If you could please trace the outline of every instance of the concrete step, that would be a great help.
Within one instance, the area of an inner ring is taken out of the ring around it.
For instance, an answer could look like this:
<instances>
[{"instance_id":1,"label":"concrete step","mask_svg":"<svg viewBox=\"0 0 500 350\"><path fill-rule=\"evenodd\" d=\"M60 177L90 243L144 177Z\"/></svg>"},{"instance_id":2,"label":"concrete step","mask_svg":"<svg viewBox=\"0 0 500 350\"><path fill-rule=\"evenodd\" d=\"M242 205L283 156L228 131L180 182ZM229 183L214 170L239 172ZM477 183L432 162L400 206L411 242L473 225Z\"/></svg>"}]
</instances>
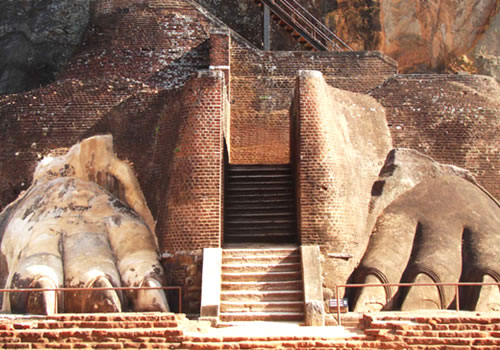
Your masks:
<instances>
[{"instance_id":1,"label":"concrete step","mask_svg":"<svg viewBox=\"0 0 500 350\"><path fill-rule=\"evenodd\" d=\"M251 256L223 256L222 261L223 264L265 264L288 263L300 263L300 255L284 255L262 256L257 256L253 255Z\"/></svg>"},{"instance_id":2,"label":"concrete step","mask_svg":"<svg viewBox=\"0 0 500 350\"><path fill-rule=\"evenodd\" d=\"M222 264L222 273L239 273L246 272L244 273L259 272L279 272L300 271L301 265L300 263L280 263L276 264Z\"/></svg>"},{"instance_id":3,"label":"concrete step","mask_svg":"<svg viewBox=\"0 0 500 350\"><path fill-rule=\"evenodd\" d=\"M298 248L268 248L264 249L223 249L223 258L230 257L251 257L264 256L268 257L273 256L296 256L300 257L300 253Z\"/></svg>"},{"instance_id":4,"label":"concrete step","mask_svg":"<svg viewBox=\"0 0 500 350\"><path fill-rule=\"evenodd\" d=\"M301 279L302 276L300 271L294 271L290 272L274 272L252 273L222 273L222 282L253 282L276 281L287 281Z\"/></svg>"},{"instance_id":5,"label":"concrete step","mask_svg":"<svg viewBox=\"0 0 500 350\"><path fill-rule=\"evenodd\" d=\"M295 322L304 320L304 314L300 312L243 312L239 313L220 313L220 320L223 322L253 321L295 321Z\"/></svg>"},{"instance_id":6,"label":"concrete step","mask_svg":"<svg viewBox=\"0 0 500 350\"><path fill-rule=\"evenodd\" d=\"M286 291L225 291L221 292L221 302L232 301L249 302L247 301L257 302L280 301L303 301L303 290L288 290Z\"/></svg>"},{"instance_id":7,"label":"concrete step","mask_svg":"<svg viewBox=\"0 0 500 350\"><path fill-rule=\"evenodd\" d=\"M246 290L259 291L282 290L299 290L303 289L303 284L302 280L294 280L290 281L278 281L256 282L223 282L221 286L222 291L241 291Z\"/></svg>"},{"instance_id":8,"label":"concrete step","mask_svg":"<svg viewBox=\"0 0 500 350\"><path fill-rule=\"evenodd\" d=\"M304 301L280 301L258 302L253 302L243 301L241 302L225 302L221 303L220 307L221 312L227 313L232 312L297 312L304 313Z\"/></svg>"}]
</instances>

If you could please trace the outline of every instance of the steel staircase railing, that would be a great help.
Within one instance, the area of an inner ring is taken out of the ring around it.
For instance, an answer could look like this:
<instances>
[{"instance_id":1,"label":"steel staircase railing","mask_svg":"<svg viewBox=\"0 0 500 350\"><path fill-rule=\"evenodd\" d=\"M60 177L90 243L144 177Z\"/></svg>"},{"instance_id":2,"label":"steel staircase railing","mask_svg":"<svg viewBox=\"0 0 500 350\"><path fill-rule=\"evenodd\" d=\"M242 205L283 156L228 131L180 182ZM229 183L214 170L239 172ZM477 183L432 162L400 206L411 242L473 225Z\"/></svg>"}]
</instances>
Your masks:
<instances>
[{"instance_id":1,"label":"steel staircase railing","mask_svg":"<svg viewBox=\"0 0 500 350\"><path fill-rule=\"evenodd\" d=\"M304 38L308 43L318 50L325 51L352 51L352 49L326 26L309 12L300 4L295 0L259 0L270 8L272 12Z\"/></svg>"}]
</instances>

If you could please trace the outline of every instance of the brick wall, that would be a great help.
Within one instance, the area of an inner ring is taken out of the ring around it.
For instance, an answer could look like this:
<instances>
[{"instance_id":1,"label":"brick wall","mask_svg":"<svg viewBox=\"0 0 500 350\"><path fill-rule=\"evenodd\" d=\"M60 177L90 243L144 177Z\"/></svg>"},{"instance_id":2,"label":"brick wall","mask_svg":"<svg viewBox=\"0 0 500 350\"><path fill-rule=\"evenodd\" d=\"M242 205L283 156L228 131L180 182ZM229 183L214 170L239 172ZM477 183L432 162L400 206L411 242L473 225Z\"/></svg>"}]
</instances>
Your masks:
<instances>
[{"instance_id":1,"label":"brick wall","mask_svg":"<svg viewBox=\"0 0 500 350\"><path fill-rule=\"evenodd\" d=\"M372 185L376 179L391 145L390 135L386 125L383 109L375 100L364 94L351 93L328 86L320 72L316 71L302 71L297 79L297 84L292 112L292 141L296 176L298 216L298 227L301 245L320 245L323 257L324 286L329 289L346 281L364 252L368 238L366 224ZM353 255L351 259L337 259L329 254Z\"/></svg>"},{"instance_id":2,"label":"brick wall","mask_svg":"<svg viewBox=\"0 0 500 350\"><path fill-rule=\"evenodd\" d=\"M165 259L163 260L169 284L182 286L184 295L184 311L198 314L201 300L201 274L202 248L220 247L222 234L223 170L223 134L224 98L225 85L223 71L202 71L188 82L181 92L171 94L165 104L171 107L163 113L158 125L158 152L160 171L157 181L159 200L157 234L160 239L160 249Z\"/></svg>"},{"instance_id":3,"label":"brick wall","mask_svg":"<svg viewBox=\"0 0 500 350\"><path fill-rule=\"evenodd\" d=\"M231 55L231 121L230 162L237 164L284 164L290 162L289 145L289 112L297 71L303 69L317 70L322 72L327 83L335 87L356 92L364 92L380 84L389 77L395 74L397 70L396 63L389 58L377 52L350 52L346 53L334 52L265 52L256 49L233 37Z\"/></svg>"},{"instance_id":4,"label":"brick wall","mask_svg":"<svg viewBox=\"0 0 500 350\"><path fill-rule=\"evenodd\" d=\"M255 334L237 328L224 330L210 328L207 322L188 321L183 314L159 313L83 314L78 315L70 314L31 318L27 315L17 318L2 318L0 326L0 339L5 349L134 349L138 348L157 349L347 349L477 349L488 350L498 349L500 345L500 318L495 313L462 313L433 313L408 315L403 313L375 313L360 315L362 329L356 329L356 334L347 329L344 336L338 328L325 328L320 332L308 332L301 327L291 326L287 329L280 327L271 327Z\"/></svg>"},{"instance_id":5,"label":"brick wall","mask_svg":"<svg viewBox=\"0 0 500 350\"><path fill-rule=\"evenodd\" d=\"M478 182L496 197L500 199L500 184L498 180L500 165L500 145L498 141L500 133L500 85L492 78L483 76L463 75L398 75L370 92L386 109L388 123L395 147L403 147L415 149L442 163L451 164L470 170L475 176Z\"/></svg>"},{"instance_id":6,"label":"brick wall","mask_svg":"<svg viewBox=\"0 0 500 350\"><path fill-rule=\"evenodd\" d=\"M208 69L209 61L209 31L219 28L220 24L209 19L188 1L170 0L160 0L144 2L133 0L100 0L95 2L93 20L83 43L73 57L65 71L61 74L61 78L69 78L113 76L119 76L148 82L152 86L168 89L181 87L194 72L201 69Z\"/></svg>"},{"instance_id":7,"label":"brick wall","mask_svg":"<svg viewBox=\"0 0 500 350\"><path fill-rule=\"evenodd\" d=\"M212 71L199 72L197 77L193 78L184 89L177 110L169 110L161 119L158 139L165 141L164 155L169 158L167 171L162 176L167 182L167 188L161 200L162 206L159 211L157 234L160 238L162 251L170 252L192 250L199 250L209 247L219 247L221 232L221 213L220 204L222 200L223 141L222 124L224 112L223 93L224 80L222 72ZM171 142L172 138L176 138L176 142Z\"/></svg>"}]
</instances>

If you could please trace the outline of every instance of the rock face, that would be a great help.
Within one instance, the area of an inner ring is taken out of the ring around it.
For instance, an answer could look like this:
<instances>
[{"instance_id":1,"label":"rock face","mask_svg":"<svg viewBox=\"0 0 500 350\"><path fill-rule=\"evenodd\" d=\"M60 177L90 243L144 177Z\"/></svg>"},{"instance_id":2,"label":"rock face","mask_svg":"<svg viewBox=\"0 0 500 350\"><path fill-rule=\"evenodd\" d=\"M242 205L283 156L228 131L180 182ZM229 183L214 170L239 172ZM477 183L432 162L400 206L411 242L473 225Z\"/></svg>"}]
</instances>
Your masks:
<instances>
[{"instance_id":1,"label":"rock face","mask_svg":"<svg viewBox=\"0 0 500 350\"><path fill-rule=\"evenodd\" d=\"M69 287L104 288L125 286L136 287L160 287L163 283L163 270L158 259L158 246L153 232L154 224L136 180L128 166L114 157L111 136L98 136L86 140L72 148L65 156L44 160L37 168L32 186L0 214L1 259L5 262L0 274L1 282L8 288L54 288ZM32 313L53 314L59 312L117 312L131 308L137 311L168 311L168 305L163 290L153 290L121 293L111 290L68 292L55 296L53 291L4 294L3 309L19 313Z\"/></svg>"},{"instance_id":2,"label":"rock face","mask_svg":"<svg viewBox=\"0 0 500 350\"><path fill-rule=\"evenodd\" d=\"M89 21L89 0L48 0L26 1L0 0L0 7L0 52L0 94L11 93L28 90L52 81L80 41Z\"/></svg>"},{"instance_id":3,"label":"rock face","mask_svg":"<svg viewBox=\"0 0 500 350\"><path fill-rule=\"evenodd\" d=\"M500 281L500 266L495 257L500 238L500 207L497 201L477 185L469 173L454 167L441 165L414 151L397 150L391 152L372 191L373 196L370 208L377 213L377 207L385 207L374 224L369 245L359 267L354 274L353 281L357 283L415 283ZM424 309L447 309L457 296L452 286L407 288L364 288L359 290L355 299L355 311L375 311L393 309L409 310ZM460 306L470 310L498 310L498 290L491 290L486 287L464 287L461 293Z\"/></svg>"},{"instance_id":4,"label":"rock face","mask_svg":"<svg viewBox=\"0 0 500 350\"><path fill-rule=\"evenodd\" d=\"M500 72L499 60L500 54L500 6L497 0L475 0L471 1L451 0L304 0L299 3L324 23L355 50L379 50L397 60L401 72L419 72L466 71L493 76L498 79ZM201 4L207 7L235 30L257 46L262 47L262 10L255 5L254 0L242 0L234 4L226 5L217 0L198 0ZM272 20L271 27L271 50L299 50L304 48ZM472 64L464 64L464 59Z\"/></svg>"}]
</instances>

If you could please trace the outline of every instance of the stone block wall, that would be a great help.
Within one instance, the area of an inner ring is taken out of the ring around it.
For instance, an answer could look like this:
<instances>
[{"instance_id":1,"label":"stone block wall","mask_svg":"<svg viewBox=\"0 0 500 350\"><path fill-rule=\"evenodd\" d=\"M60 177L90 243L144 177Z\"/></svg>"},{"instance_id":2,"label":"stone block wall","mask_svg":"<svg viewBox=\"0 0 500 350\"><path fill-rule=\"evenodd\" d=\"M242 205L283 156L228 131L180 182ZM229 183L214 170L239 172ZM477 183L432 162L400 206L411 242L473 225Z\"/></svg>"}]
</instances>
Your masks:
<instances>
[{"instance_id":1,"label":"stone block wall","mask_svg":"<svg viewBox=\"0 0 500 350\"><path fill-rule=\"evenodd\" d=\"M231 117L230 162L237 164L285 164L290 162L289 143L289 114L297 71L304 69L317 70L322 72L328 84L338 88L356 92L365 92L375 87L397 72L397 66L391 59L377 52L266 52L258 50L235 38L232 42L231 57Z\"/></svg>"},{"instance_id":2,"label":"stone block wall","mask_svg":"<svg viewBox=\"0 0 500 350\"><path fill-rule=\"evenodd\" d=\"M372 90L370 94L378 100L386 109L388 123L395 147L411 148L423 153L442 163L455 165L471 171L478 182L494 196L500 199L500 184L498 180L500 165L500 145L498 141L500 133L500 87L497 81L491 77L468 75L398 75Z\"/></svg>"}]
</instances>

